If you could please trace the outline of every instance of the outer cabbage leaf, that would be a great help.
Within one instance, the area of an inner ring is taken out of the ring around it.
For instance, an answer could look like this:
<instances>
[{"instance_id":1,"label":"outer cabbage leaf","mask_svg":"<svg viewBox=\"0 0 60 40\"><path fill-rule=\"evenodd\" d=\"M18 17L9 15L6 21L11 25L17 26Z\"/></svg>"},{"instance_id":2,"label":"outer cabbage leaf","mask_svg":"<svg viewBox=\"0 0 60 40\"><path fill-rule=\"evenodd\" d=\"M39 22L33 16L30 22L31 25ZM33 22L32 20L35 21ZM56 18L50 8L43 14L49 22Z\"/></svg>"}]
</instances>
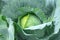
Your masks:
<instances>
[{"instance_id":1,"label":"outer cabbage leaf","mask_svg":"<svg viewBox=\"0 0 60 40\"><path fill-rule=\"evenodd\" d=\"M6 19L4 16L0 15L0 40L8 40L8 27Z\"/></svg>"},{"instance_id":2,"label":"outer cabbage leaf","mask_svg":"<svg viewBox=\"0 0 60 40\"><path fill-rule=\"evenodd\" d=\"M37 0L32 0L31 2L30 0L26 0L24 1L24 0L9 0L7 1L7 5L6 5L3 7L2 14L13 19L16 19L19 16L21 15L21 12L17 10L21 7L32 7L32 8L39 8L39 9L41 8L42 9L45 7L45 2L44 2L45 0L39 0L37 1ZM34 2L34 3L33 2ZM32 4L33 3L33 4ZM37 5L38 4L38 5ZM41 5L42 4L42 5Z\"/></svg>"},{"instance_id":3,"label":"outer cabbage leaf","mask_svg":"<svg viewBox=\"0 0 60 40\"><path fill-rule=\"evenodd\" d=\"M34 26L30 28L22 29L21 26L17 25L19 24L14 23L16 35L17 35L18 39L25 40L48 40L51 34L52 35L54 31L54 25L52 24L51 26L51 22L48 23L46 23L38 26ZM43 27L43 25L44 25L44 26ZM47 25L47 26L46 27L46 25ZM49 27L49 25L50 25L50 26Z\"/></svg>"},{"instance_id":4,"label":"outer cabbage leaf","mask_svg":"<svg viewBox=\"0 0 60 40\"><path fill-rule=\"evenodd\" d=\"M14 28L10 19L9 19L4 16L3 17L0 13L0 40L14 40Z\"/></svg>"},{"instance_id":5,"label":"outer cabbage leaf","mask_svg":"<svg viewBox=\"0 0 60 40\"><path fill-rule=\"evenodd\" d=\"M60 30L58 33L54 33L49 39L50 40L60 40Z\"/></svg>"}]
</instances>

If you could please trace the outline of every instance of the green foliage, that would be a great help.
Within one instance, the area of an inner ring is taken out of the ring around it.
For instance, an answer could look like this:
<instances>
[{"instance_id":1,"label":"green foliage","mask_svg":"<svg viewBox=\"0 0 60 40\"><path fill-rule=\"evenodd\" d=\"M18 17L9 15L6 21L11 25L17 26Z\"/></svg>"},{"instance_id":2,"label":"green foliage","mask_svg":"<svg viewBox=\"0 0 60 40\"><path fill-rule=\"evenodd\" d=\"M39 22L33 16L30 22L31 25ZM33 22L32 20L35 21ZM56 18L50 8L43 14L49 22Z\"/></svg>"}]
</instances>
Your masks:
<instances>
[{"instance_id":1,"label":"green foliage","mask_svg":"<svg viewBox=\"0 0 60 40\"><path fill-rule=\"evenodd\" d=\"M8 38L8 25L5 17L1 15L0 16L0 40L7 40ZM3 19L3 17L4 17L4 18Z\"/></svg>"},{"instance_id":2,"label":"green foliage","mask_svg":"<svg viewBox=\"0 0 60 40\"><path fill-rule=\"evenodd\" d=\"M60 24L60 20L59 11L60 8L56 8L55 10L55 6L52 6L50 5L46 7L45 4L45 0L0 0L0 14L1 12L0 17L0 40L60 40L60 30L59 32L60 26L59 28ZM57 6L56 7L60 6L59 5L59 3L57 0ZM5 4L6 2L6 6Z\"/></svg>"}]
</instances>

